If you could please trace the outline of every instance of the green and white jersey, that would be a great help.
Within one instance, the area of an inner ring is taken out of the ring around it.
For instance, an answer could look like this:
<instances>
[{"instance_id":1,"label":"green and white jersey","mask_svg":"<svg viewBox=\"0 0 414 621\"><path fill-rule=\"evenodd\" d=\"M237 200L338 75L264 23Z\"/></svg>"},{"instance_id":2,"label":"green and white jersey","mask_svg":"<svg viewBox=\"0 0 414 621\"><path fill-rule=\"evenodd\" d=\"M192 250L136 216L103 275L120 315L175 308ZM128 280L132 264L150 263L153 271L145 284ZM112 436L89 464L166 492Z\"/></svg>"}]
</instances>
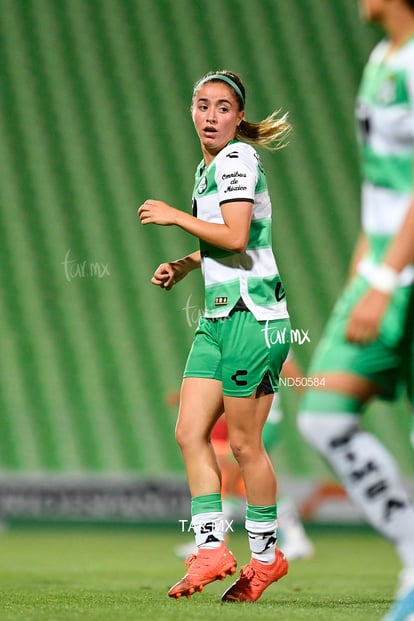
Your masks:
<instances>
[{"instance_id":1,"label":"green and white jersey","mask_svg":"<svg viewBox=\"0 0 414 621\"><path fill-rule=\"evenodd\" d=\"M196 171L193 195L193 215L205 221L215 223L224 223L220 206L230 202L245 201L252 203L253 208L248 245L245 252L239 253L228 251L204 242L200 239L201 263L205 286L205 316L209 318L226 317L241 298L257 320L288 318L288 314L284 291L272 249L271 206L265 175L257 151L248 144L234 140L229 143L206 168L202 161Z\"/></svg>"},{"instance_id":2,"label":"green and white jersey","mask_svg":"<svg viewBox=\"0 0 414 621\"><path fill-rule=\"evenodd\" d=\"M358 135L361 153L363 181L362 190L362 228L370 240L371 256L363 261L359 268L360 273L368 277L374 263L380 262L392 238L400 228L414 194L414 38L411 38L406 44L387 58L390 42L383 39L373 50L364 71L357 99L356 114L358 122ZM408 284L414 280L414 268L408 267L401 273L401 284Z\"/></svg>"}]
</instances>

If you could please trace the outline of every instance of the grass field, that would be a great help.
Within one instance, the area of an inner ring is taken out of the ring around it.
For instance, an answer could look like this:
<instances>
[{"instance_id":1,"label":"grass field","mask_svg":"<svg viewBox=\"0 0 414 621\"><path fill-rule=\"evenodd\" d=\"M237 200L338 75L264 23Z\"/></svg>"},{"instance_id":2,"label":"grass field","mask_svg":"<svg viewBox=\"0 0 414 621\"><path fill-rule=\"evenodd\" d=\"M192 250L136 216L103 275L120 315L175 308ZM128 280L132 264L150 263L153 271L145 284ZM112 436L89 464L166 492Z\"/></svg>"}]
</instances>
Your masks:
<instances>
[{"instance_id":1,"label":"grass field","mask_svg":"<svg viewBox=\"0 0 414 621\"><path fill-rule=\"evenodd\" d=\"M71 529L10 529L0 537L0 620L5 621L215 621L241 620L254 621L294 621L306 619L312 621L375 621L381 618L391 603L399 569L399 564L392 547L370 531L318 531L310 533L316 547L315 557L306 561L296 561L291 564L288 576L268 589L259 601L253 604L220 604L220 595L231 583L231 578L208 585L202 594L197 594L188 600L170 600L166 595L167 589L183 575L183 562L173 556L173 547L184 540L185 535L171 530ZM239 559L239 566L248 560L247 542L244 536L235 534L230 547Z\"/></svg>"}]
</instances>

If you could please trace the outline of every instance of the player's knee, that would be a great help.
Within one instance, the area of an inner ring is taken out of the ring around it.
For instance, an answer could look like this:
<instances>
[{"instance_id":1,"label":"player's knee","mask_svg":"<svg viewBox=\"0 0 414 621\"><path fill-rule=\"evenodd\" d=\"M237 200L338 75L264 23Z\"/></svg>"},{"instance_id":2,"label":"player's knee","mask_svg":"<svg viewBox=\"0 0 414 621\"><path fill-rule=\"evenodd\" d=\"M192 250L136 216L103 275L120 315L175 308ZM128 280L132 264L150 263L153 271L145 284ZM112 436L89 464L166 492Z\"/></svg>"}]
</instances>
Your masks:
<instances>
[{"instance_id":1,"label":"player's knee","mask_svg":"<svg viewBox=\"0 0 414 621\"><path fill-rule=\"evenodd\" d=\"M178 423L175 429L175 438L177 443L181 450L181 451L185 451L187 447L192 447L197 439L195 436L194 429L190 429L185 425Z\"/></svg>"},{"instance_id":2,"label":"player's knee","mask_svg":"<svg viewBox=\"0 0 414 621\"><path fill-rule=\"evenodd\" d=\"M252 443L249 439L244 436L237 435L229 438L230 447L233 455L236 460L240 466L248 462L254 458L255 454L255 450Z\"/></svg>"},{"instance_id":3,"label":"player's knee","mask_svg":"<svg viewBox=\"0 0 414 621\"><path fill-rule=\"evenodd\" d=\"M210 430L193 424L190 424L186 421L182 421L178 420L175 430L175 438L178 445L182 452L198 450L202 446L206 446L209 441Z\"/></svg>"},{"instance_id":4,"label":"player's knee","mask_svg":"<svg viewBox=\"0 0 414 621\"><path fill-rule=\"evenodd\" d=\"M177 443L181 450L182 450L184 445L185 445L186 436L181 426L177 425L175 429L175 438Z\"/></svg>"},{"instance_id":5,"label":"player's knee","mask_svg":"<svg viewBox=\"0 0 414 621\"><path fill-rule=\"evenodd\" d=\"M233 455L237 462L240 464L244 462L248 456L249 453L248 448L243 442L237 441L233 441L235 442L230 442L230 447Z\"/></svg>"},{"instance_id":6,"label":"player's knee","mask_svg":"<svg viewBox=\"0 0 414 621\"><path fill-rule=\"evenodd\" d=\"M346 436L358 427L358 417L346 413L330 414L317 414L313 412L303 411L298 414L297 422L298 430L306 441L324 456L327 457L336 439Z\"/></svg>"}]
</instances>

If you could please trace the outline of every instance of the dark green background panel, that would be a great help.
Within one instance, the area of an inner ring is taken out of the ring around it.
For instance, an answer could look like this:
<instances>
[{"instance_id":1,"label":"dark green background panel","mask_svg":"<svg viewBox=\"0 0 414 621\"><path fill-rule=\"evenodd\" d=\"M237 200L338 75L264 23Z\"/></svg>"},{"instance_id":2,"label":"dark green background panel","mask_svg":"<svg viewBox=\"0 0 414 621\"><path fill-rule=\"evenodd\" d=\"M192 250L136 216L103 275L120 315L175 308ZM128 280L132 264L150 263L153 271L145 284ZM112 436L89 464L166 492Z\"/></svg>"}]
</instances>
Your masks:
<instances>
[{"instance_id":1,"label":"dark green background panel","mask_svg":"<svg viewBox=\"0 0 414 621\"><path fill-rule=\"evenodd\" d=\"M198 247L193 238L178 229L141 227L136 218L137 207L150 196L189 210L193 173L201 154L189 113L192 84L209 69L229 68L241 74L247 87L247 118L256 121L278 108L289 112L293 128L288 147L276 154L263 153L274 206L274 237L276 254L285 281L294 326L309 331L311 342L295 350L305 370L326 318L346 275L347 265L358 229L358 171L353 122L353 102L363 63L378 34L359 23L356 0L23 0L0 0L0 425L0 465L5 472L95 473L135 472L147 477L184 472L173 437L176 409L166 404L167 395L178 388L202 299L201 277L195 273L169 294L150 285L153 270L161 261L177 258ZM321 463L299 440L293 421L298 398L288 389L283 393L287 411L284 438L275 454L280 470L295 474L326 473ZM374 405L371 423L385 429L387 440L398 449L407 473L414 463L407 441L408 414L402 405L396 414Z\"/></svg>"}]
</instances>

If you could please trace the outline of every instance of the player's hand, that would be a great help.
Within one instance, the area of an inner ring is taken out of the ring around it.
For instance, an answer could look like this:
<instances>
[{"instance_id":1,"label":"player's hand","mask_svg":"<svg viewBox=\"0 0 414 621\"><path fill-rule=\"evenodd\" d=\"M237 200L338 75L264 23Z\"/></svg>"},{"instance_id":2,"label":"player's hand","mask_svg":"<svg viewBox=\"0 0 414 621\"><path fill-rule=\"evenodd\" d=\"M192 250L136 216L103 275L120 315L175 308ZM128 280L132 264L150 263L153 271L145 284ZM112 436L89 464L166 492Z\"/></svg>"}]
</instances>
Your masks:
<instances>
[{"instance_id":1,"label":"player's hand","mask_svg":"<svg viewBox=\"0 0 414 621\"><path fill-rule=\"evenodd\" d=\"M171 290L174 285L184 278L187 274L187 270L185 270L178 260L177 262L163 263L158 267L153 276L151 280L152 284L159 286L167 290Z\"/></svg>"},{"instance_id":2,"label":"player's hand","mask_svg":"<svg viewBox=\"0 0 414 621\"><path fill-rule=\"evenodd\" d=\"M389 295L372 288L365 295L354 308L350 315L346 332L346 337L348 341L361 344L366 344L376 339L379 335L381 322L389 303L390 299Z\"/></svg>"},{"instance_id":3,"label":"player's hand","mask_svg":"<svg viewBox=\"0 0 414 621\"><path fill-rule=\"evenodd\" d=\"M175 283L174 280L174 269L171 263L162 263L156 270L151 280L152 284L159 286L166 289L166 290L170 290Z\"/></svg>"},{"instance_id":4,"label":"player's hand","mask_svg":"<svg viewBox=\"0 0 414 621\"><path fill-rule=\"evenodd\" d=\"M151 199L147 199L139 208L137 214L140 219L142 225L150 224L154 224L166 226L175 224L175 218L177 211L176 209L161 201Z\"/></svg>"}]
</instances>

